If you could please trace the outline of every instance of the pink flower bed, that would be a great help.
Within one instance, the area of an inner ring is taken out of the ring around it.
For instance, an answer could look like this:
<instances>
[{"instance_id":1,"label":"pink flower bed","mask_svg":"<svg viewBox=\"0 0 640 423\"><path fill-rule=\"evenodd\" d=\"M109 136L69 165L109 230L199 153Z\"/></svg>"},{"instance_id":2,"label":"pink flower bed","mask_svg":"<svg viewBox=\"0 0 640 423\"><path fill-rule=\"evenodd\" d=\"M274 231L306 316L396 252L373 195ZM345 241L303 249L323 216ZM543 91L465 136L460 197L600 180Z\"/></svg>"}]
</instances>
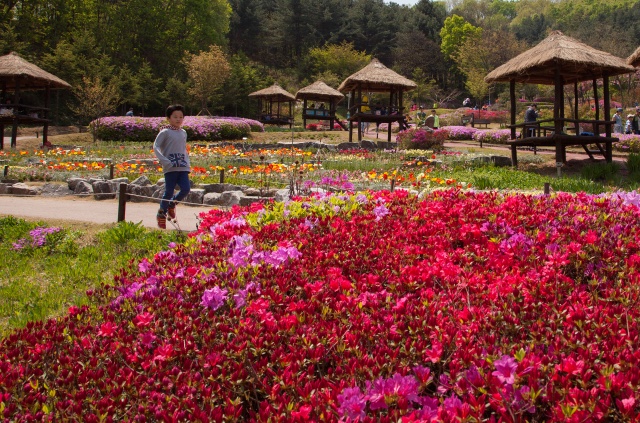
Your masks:
<instances>
[{"instance_id":1,"label":"pink flower bed","mask_svg":"<svg viewBox=\"0 0 640 423\"><path fill-rule=\"evenodd\" d=\"M0 414L8 421L265 421L302 422L316 421L387 422L533 421L566 422L638 420L638 387L640 383L640 293L639 197L636 193L605 196L559 194L551 197L451 191L436 191L420 202L402 191L329 196L205 215L199 231L184 245L175 245L118 273L113 283L91 293L91 306L71 307L67 316L33 325L9 335L0 344Z\"/></svg>"},{"instance_id":2,"label":"pink flower bed","mask_svg":"<svg viewBox=\"0 0 640 423\"><path fill-rule=\"evenodd\" d=\"M250 119L230 117L185 116L183 128L187 131L188 141L209 141L241 139L243 137L249 136L252 131L264 132L264 127L260 122ZM92 121L89 126L96 129L97 136L103 140L126 141L153 141L158 132L164 127L168 126L168 121L163 117L133 117L111 116Z\"/></svg>"}]
</instances>

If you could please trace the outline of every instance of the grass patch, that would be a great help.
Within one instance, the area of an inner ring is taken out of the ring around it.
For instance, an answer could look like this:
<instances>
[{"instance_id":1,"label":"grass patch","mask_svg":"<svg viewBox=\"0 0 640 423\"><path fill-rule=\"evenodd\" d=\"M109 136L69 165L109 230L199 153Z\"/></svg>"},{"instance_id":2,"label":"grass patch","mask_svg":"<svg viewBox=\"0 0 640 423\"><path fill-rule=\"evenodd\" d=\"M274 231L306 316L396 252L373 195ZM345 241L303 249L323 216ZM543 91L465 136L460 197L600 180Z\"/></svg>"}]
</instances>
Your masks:
<instances>
[{"instance_id":1,"label":"grass patch","mask_svg":"<svg viewBox=\"0 0 640 423\"><path fill-rule=\"evenodd\" d=\"M0 252L4 259L0 268L0 338L13 329L24 327L28 322L54 317L63 313L72 305L82 305L87 302L86 291L112 280L115 272L129 264L132 260L151 255L164 248L171 242L183 242L185 234L177 232L163 232L147 229L138 224L123 222L98 231L78 229L72 226L53 225L42 221L33 222L13 217L0 218Z\"/></svg>"}]
</instances>

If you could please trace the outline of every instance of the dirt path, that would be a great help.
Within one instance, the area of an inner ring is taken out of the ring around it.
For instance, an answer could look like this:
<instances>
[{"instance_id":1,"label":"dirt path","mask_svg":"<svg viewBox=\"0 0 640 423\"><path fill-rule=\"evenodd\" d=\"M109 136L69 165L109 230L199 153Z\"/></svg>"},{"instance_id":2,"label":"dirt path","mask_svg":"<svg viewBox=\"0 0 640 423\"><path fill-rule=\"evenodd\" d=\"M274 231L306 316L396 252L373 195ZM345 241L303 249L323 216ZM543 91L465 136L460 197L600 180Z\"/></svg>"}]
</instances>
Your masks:
<instances>
[{"instance_id":1,"label":"dirt path","mask_svg":"<svg viewBox=\"0 0 640 423\"><path fill-rule=\"evenodd\" d=\"M0 196L0 215L4 216L9 215L47 220L51 219L90 222L98 224L116 223L118 215L118 200L101 200L85 199L71 196L56 198ZM127 202L125 213L125 220L136 223L141 222L145 227L156 228L156 213L159 205L152 203L137 203ZM196 215L212 207L200 207L183 206L177 208L179 224L182 230L194 231L198 222ZM168 222L167 229L174 229Z\"/></svg>"}]
</instances>

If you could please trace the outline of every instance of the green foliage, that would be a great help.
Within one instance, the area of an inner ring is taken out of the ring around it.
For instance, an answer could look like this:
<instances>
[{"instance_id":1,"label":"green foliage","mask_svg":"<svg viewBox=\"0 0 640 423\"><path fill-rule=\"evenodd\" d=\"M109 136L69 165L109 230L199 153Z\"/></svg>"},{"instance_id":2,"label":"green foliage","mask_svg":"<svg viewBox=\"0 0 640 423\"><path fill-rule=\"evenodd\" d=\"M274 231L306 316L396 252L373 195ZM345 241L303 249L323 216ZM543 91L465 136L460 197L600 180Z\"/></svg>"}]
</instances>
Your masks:
<instances>
[{"instance_id":1,"label":"green foliage","mask_svg":"<svg viewBox=\"0 0 640 423\"><path fill-rule=\"evenodd\" d=\"M481 35L482 29L473 25L460 16L455 14L445 19L443 28L441 29L440 34L442 40L441 45L441 50L445 56L450 58L455 56L468 38Z\"/></svg>"},{"instance_id":2,"label":"green foliage","mask_svg":"<svg viewBox=\"0 0 640 423\"><path fill-rule=\"evenodd\" d=\"M312 63L315 76L327 72L337 75L338 79L342 80L349 76L368 64L371 60L371 56L362 51L355 50L353 43L344 41L340 44L326 44L322 47L314 48L310 49L308 54Z\"/></svg>"},{"instance_id":3,"label":"green foliage","mask_svg":"<svg viewBox=\"0 0 640 423\"><path fill-rule=\"evenodd\" d=\"M63 228L54 234L47 235L47 243L44 247L15 250L13 244L22 238L29 237L29 232L38 227L48 226L43 222L29 222L13 217L0 218L0 253L4 257L0 269L0 335L13 328L22 327L28 322L62 314L70 305L81 305L87 302L85 291L109 282L120 269L129 265L132 259L147 256L167 247L170 242L184 242L185 236L178 232L161 232L147 229L138 224L124 222L96 235L90 235ZM50 248L45 247L50 243Z\"/></svg>"},{"instance_id":4,"label":"green foliage","mask_svg":"<svg viewBox=\"0 0 640 423\"><path fill-rule=\"evenodd\" d=\"M588 180L595 181L609 181L614 179L618 175L619 171L619 165L614 162L608 163L593 163L586 165L581 169L581 173L582 177Z\"/></svg>"},{"instance_id":5,"label":"green foliage","mask_svg":"<svg viewBox=\"0 0 640 423\"><path fill-rule=\"evenodd\" d=\"M630 174L640 174L640 154L636 153L630 153L627 158L627 168Z\"/></svg>"}]
</instances>

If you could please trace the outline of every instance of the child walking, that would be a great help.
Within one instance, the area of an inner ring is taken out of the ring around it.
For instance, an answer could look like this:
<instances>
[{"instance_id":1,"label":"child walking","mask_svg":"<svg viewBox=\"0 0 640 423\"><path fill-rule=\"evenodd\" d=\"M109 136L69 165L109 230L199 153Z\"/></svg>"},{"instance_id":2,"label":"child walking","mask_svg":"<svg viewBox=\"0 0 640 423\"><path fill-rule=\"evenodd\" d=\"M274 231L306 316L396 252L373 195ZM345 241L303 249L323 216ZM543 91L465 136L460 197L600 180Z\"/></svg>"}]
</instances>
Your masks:
<instances>
[{"instance_id":1,"label":"child walking","mask_svg":"<svg viewBox=\"0 0 640 423\"><path fill-rule=\"evenodd\" d=\"M184 108L180 105L171 105L166 110L166 116L169 122L169 127L161 130L154 141L153 150L163 168L165 179L165 189L157 215L157 223L159 228L166 229L166 220L167 216L172 220L176 220L176 202L185 198L190 190L189 174L190 170L190 162L186 146L187 132L182 128L184 117ZM174 195L176 185L179 185L179 192Z\"/></svg>"}]
</instances>

